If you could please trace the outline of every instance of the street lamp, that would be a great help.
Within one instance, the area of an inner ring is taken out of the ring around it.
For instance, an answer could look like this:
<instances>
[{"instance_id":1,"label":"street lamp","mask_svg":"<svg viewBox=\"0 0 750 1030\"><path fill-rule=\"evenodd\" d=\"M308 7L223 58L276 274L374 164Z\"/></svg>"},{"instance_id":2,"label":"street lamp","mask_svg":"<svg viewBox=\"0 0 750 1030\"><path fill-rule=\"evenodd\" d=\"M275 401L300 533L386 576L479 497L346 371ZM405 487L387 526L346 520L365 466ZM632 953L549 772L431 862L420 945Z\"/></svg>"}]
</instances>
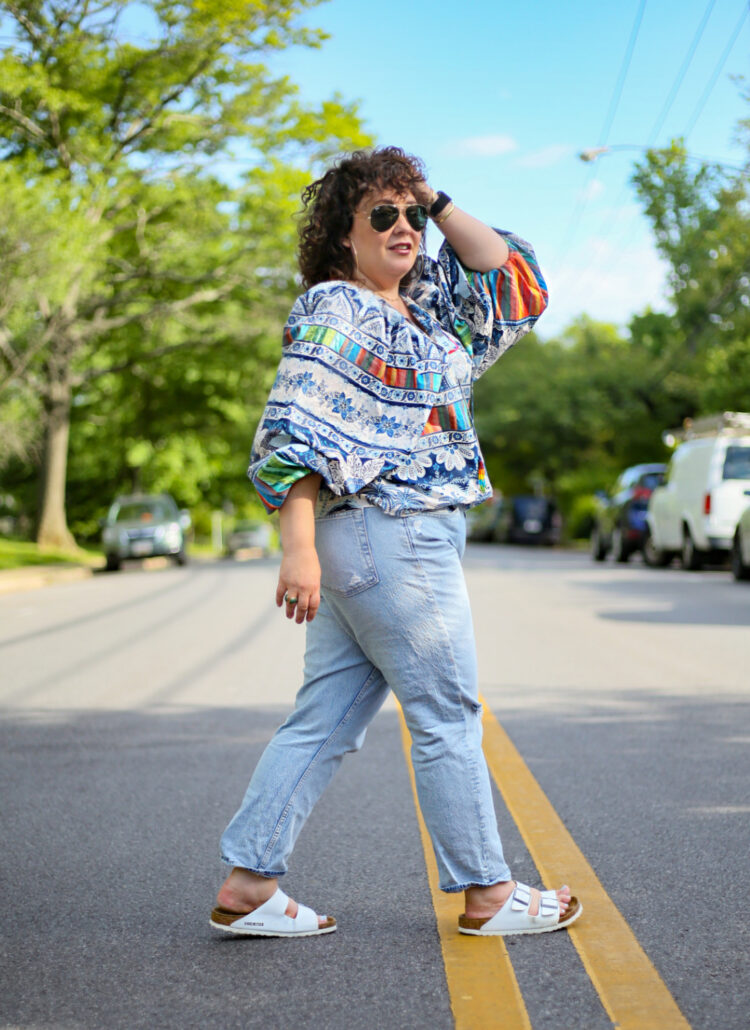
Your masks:
<instances>
[{"instance_id":1,"label":"street lamp","mask_svg":"<svg viewBox=\"0 0 750 1030\"><path fill-rule=\"evenodd\" d=\"M584 149L576 155L583 163L592 163L600 157L613 151L630 150L635 150L643 153L649 150L658 150L663 148L650 147L643 145L622 144L609 146L604 145ZM710 164L720 168L741 173L746 171L745 168L732 165L697 155L685 153L686 160L696 161L706 164Z\"/></svg>"},{"instance_id":2,"label":"street lamp","mask_svg":"<svg viewBox=\"0 0 750 1030\"><path fill-rule=\"evenodd\" d=\"M611 146L599 146L585 149L577 155L581 161L588 163L596 161L601 156L616 150L632 149L642 151L648 150L645 146L627 145L615 145Z\"/></svg>"}]
</instances>

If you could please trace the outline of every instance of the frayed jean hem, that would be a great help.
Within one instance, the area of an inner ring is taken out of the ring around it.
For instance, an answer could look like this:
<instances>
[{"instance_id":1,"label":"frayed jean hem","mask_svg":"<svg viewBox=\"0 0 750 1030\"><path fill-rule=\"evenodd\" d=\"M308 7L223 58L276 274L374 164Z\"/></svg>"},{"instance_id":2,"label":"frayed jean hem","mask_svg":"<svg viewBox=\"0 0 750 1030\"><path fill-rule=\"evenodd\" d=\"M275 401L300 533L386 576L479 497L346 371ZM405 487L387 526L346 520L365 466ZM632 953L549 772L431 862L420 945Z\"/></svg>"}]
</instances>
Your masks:
<instances>
[{"instance_id":1,"label":"frayed jean hem","mask_svg":"<svg viewBox=\"0 0 750 1030\"><path fill-rule=\"evenodd\" d=\"M222 863L232 868L239 868L264 878L280 878L287 874L285 871L270 871L266 869L258 869L238 862L221 855L220 860Z\"/></svg>"},{"instance_id":2,"label":"frayed jean hem","mask_svg":"<svg viewBox=\"0 0 750 1030\"><path fill-rule=\"evenodd\" d=\"M510 875L507 877L502 877L496 878L488 882L471 881L466 883L447 887L440 886L441 892L448 893L456 893L464 891L469 888L474 887L479 887L481 888L494 886L500 883L510 882L512 878Z\"/></svg>"}]
</instances>

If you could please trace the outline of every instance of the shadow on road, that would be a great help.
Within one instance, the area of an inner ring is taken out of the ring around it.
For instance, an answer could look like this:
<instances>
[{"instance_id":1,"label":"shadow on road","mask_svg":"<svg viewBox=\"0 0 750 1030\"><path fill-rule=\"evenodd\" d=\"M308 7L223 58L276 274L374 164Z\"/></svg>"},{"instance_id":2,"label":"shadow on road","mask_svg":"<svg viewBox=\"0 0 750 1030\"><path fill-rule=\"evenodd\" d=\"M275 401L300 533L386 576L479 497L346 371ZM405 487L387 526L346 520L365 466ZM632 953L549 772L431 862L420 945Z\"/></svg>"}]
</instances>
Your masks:
<instances>
[{"instance_id":1,"label":"shadow on road","mask_svg":"<svg viewBox=\"0 0 750 1030\"><path fill-rule=\"evenodd\" d=\"M613 574L606 578L586 580L575 585L610 595L613 601L621 602L632 597L635 605L631 608L598 611L598 617L609 621L646 623L718 626L750 626L750 590L746 584L736 583L726 574L718 575L680 572L679 576L644 569L642 576L627 578Z\"/></svg>"}]
</instances>

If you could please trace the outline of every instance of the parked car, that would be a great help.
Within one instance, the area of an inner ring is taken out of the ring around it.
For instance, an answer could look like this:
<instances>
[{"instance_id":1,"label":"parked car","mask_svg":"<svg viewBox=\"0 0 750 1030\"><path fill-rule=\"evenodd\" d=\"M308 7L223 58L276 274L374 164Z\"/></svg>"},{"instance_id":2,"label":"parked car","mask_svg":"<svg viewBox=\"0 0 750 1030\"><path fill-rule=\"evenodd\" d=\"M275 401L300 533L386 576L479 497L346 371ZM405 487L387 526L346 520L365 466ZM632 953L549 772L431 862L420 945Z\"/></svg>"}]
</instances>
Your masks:
<instances>
[{"instance_id":1,"label":"parked car","mask_svg":"<svg viewBox=\"0 0 750 1030\"><path fill-rule=\"evenodd\" d=\"M731 567L733 575L736 580L750 580L750 488L746 492L748 504L740 516L733 538L731 556Z\"/></svg>"},{"instance_id":2,"label":"parked car","mask_svg":"<svg viewBox=\"0 0 750 1030\"><path fill-rule=\"evenodd\" d=\"M644 545L644 556L650 565L666 565L675 554L679 554L684 568L696 570L714 553L725 559L732 548L739 517L747 502L747 492L750 488L750 413L727 413L696 421L682 434L683 440L676 449L668 466L665 484L653 491L647 511L648 537Z\"/></svg>"},{"instance_id":3,"label":"parked car","mask_svg":"<svg viewBox=\"0 0 750 1030\"><path fill-rule=\"evenodd\" d=\"M123 495L116 498L103 522L102 538L108 570L115 571L119 569L123 560L168 555L176 564L183 565L187 562L186 534L192 524L188 511L178 509L173 498L167 494L153 495Z\"/></svg>"},{"instance_id":4,"label":"parked car","mask_svg":"<svg viewBox=\"0 0 750 1030\"><path fill-rule=\"evenodd\" d=\"M517 496L509 499L501 506L498 520L493 533L493 539L499 542L554 545L561 541L562 519L555 501L549 498L534 496Z\"/></svg>"},{"instance_id":5,"label":"parked car","mask_svg":"<svg viewBox=\"0 0 750 1030\"><path fill-rule=\"evenodd\" d=\"M238 521L227 537L226 546L226 557L234 557L239 551L260 551L265 557L272 552L272 528L267 522L247 519Z\"/></svg>"},{"instance_id":6,"label":"parked car","mask_svg":"<svg viewBox=\"0 0 750 1030\"><path fill-rule=\"evenodd\" d=\"M616 562L627 562L632 554L642 549L647 533L646 517L649 498L655 488L664 482L666 465L662 463L647 463L629 467L623 471L609 492L600 497L599 509L596 515L590 538L590 550L592 558L597 561L604 561L610 550Z\"/></svg>"}]
</instances>

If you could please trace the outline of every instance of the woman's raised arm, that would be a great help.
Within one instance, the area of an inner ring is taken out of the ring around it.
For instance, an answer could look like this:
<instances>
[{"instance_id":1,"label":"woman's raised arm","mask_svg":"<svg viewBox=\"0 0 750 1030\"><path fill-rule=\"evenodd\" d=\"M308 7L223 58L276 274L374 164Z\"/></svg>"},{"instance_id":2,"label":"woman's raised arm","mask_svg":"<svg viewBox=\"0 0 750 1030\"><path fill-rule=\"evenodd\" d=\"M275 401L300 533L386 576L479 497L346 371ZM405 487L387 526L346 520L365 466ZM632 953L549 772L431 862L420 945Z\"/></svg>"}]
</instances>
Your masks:
<instances>
[{"instance_id":1,"label":"woman's raised arm","mask_svg":"<svg viewBox=\"0 0 750 1030\"><path fill-rule=\"evenodd\" d=\"M433 221L453 248L464 267L480 272L485 272L502 267L508 259L509 250L504 239L489 226L457 207L452 200L438 212ZM438 194L433 191L430 206L438 199Z\"/></svg>"}]
</instances>

